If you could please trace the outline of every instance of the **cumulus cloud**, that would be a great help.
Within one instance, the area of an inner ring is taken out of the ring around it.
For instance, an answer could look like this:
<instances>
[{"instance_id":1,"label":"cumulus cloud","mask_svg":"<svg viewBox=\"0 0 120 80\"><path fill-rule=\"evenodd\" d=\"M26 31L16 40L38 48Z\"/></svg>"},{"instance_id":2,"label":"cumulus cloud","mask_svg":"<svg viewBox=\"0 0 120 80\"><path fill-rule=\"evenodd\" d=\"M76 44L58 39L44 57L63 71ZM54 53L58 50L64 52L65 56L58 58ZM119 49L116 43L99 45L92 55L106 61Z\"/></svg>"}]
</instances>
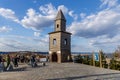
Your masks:
<instances>
[{"instance_id":1,"label":"cumulus cloud","mask_svg":"<svg viewBox=\"0 0 120 80\"><path fill-rule=\"evenodd\" d=\"M117 46L120 40L120 35L118 33L117 35L111 38L109 38L106 36L105 35L103 36L98 37L94 39L94 38L90 40L90 44L93 45L97 46L102 45L109 45L113 46L111 45Z\"/></svg>"},{"instance_id":2,"label":"cumulus cloud","mask_svg":"<svg viewBox=\"0 0 120 80\"><path fill-rule=\"evenodd\" d=\"M19 21L17 17L15 16L15 12L13 10L4 8L0 8L0 15L6 18L6 19L10 19L18 23L19 23Z\"/></svg>"},{"instance_id":3,"label":"cumulus cloud","mask_svg":"<svg viewBox=\"0 0 120 80\"><path fill-rule=\"evenodd\" d=\"M68 8L63 5L60 5L60 7L59 5L57 10L62 10L63 13L66 14L68 13Z\"/></svg>"},{"instance_id":4,"label":"cumulus cloud","mask_svg":"<svg viewBox=\"0 0 120 80\"><path fill-rule=\"evenodd\" d=\"M107 10L105 9L101 11L97 12L99 13L89 15L87 16L81 21L74 22L70 25L69 29L70 33L71 31L74 35L87 38L93 38L99 36L107 35L107 37L113 37L117 34L118 34L120 26L119 21L120 23L120 9L117 9L116 7L112 9L107 9Z\"/></svg>"},{"instance_id":5,"label":"cumulus cloud","mask_svg":"<svg viewBox=\"0 0 120 80\"><path fill-rule=\"evenodd\" d=\"M40 6L39 11L40 9L40 13L41 11L43 15L49 15L54 17L55 14L56 16L57 9L50 3L48 4L47 4Z\"/></svg>"},{"instance_id":6,"label":"cumulus cloud","mask_svg":"<svg viewBox=\"0 0 120 80\"><path fill-rule=\"evenodd\" d=\"M99 0L103 3L100 5L100 8L104 7L111 8L116 6L117 5L118 5L117 1L119 0Z\"/></svg>"},{"instance_id":7,"label":"cumulus cloud","mask_svg":"<svg viewBox=\"0 0 120 80\"><path fill-rule=\"evenodd\" d=\"M0 45L1 45L0 49L6 51L10 51L14 50L12 51L19 50L30 50L47 51L48 49L49 48L45 46L49 46L48 45L49 40L48 35L46 36L41 35L41 34L40 30L41 31L45 28L46 28L50 27L53 23L56 16L58 10L61 9L65 15L66 14L67 14L68 9L63 5L58 6L57 8L55 7L50 3L51 4L47 4L40 6L38 11L36 11L36 10L32 8L28 9L26 15L22 18L24 19L19 20L16 16L14 11L10 9L8 9L2 8L0 12L1 13L0 15L7 19L9 19L16 22L26 28L27 28L31 29L35 31L34 34L34 36L37 36L33 38L30 38L22 36L11 36L7 38L2 37L3 39L0 38L0 43L1 41ZM4 31L10 30L10 27L8 30L8 27L4 27L0 29L1 32ZM23 40L24 38L24 42Z\"/></svg>"},{"instance_id":8,"label":"cumulus cloud","mask_svg":"<svg viewBox=\"0 0 120 80\"><path fill-rule=\"evenodd\" d=\"M28 28L32 28L34 30L40 30L42 28L47 27L51 25L53 21L51 21L55 18L51 16L44 16L39 13L35 12L35 10L33 9L29 9L27 13L27 16L23 17L25 18L21 20L21 23L24 27Z\"/></svg>"},{"instance_id":9,"label":"cumulus cloud","mask_svg":"<svg viewBox=\"0 0 120 80\"><path fill-rule=\"evenodd\" d=\"M82 19L85 18L86 14L84 13L80 13L80 16Z\"/></svg>"},{"instance_id":10,"label":"cumulus cloud","mask_svg":"<svg viewBox=\"0 0 120 80\"><path fill-rule=\"evenodd\" d=\"M0 32L8 32L12 30L12 28L4 26L3 26L1 27L0 28Z\"/></svg>"},{"instance_id":11,"label":"cumulus cloud","mask_svg":"<svg viewBox=\"0 0 120 80\"><path fill-rule=\"evenodd\" d=\"M93 13L89 15L85 15L85 17L84 18L80 17L77 17L82 19L80 21L76 20L78 21L73 21L67 29L68 29L68 31L72 32L73 36L79 37L87 39L88 43L89 41L88 45L90 45L96 48L91 48L93 49L102 49L106 51L106 52L113 51L116 47L117 46L119 45L120 37L120 9L120 4L116 1L118 0L101 0L102 2L103 3L99 6L102 7L102 10L100 9L101 10L95 13Z\"/></svg>"},{"instance_id":12,"label":"cumulus cloud","mask_svg":"<svg viewBox=\"0 0 120 80\"><path fill-rule=\"evenodd\" d=\"M34 32L34 36L39 37L40 36L40 32Z\"/></svg>"},{"instance_id":13,"label":"cumulus cloud","mask_svg":"<svg viewBox=\"0 0 120 80\"><path fill-rule=\"evenodd\" d=\"M33 9L31 8L27 10L27 12L26 16L23 16L25 17L21 20L21 24L25 27L28 28L32 28L34 30L40 30L44 28L48 27L52 25L54 20L56 16L57 11L60 9L65 13L67 13L68 9L63 5L58 6L58 8L56 8L50 3L42 6L40 6L39 11L40 12L37 12Z\"/></svg>"},{"instance_id":14,"label":"cumulus cloud","mask_svg":"<svg viewBox=\"0 0 120 80\"><path fill-rule=\"evenodd\" d=\"M69 13L69 17L70 16L75 20L79 19L78 18L78 15L73 13L75 12L73 11L69 11L68 15Z\"/></svg>"},{"instance_id":15,"label":"cumulus cloud","mask_svg":"<svg viewBox=\"0 0 120 80\"><path fill-rule=\"evenodd\" d=\"M50 27L53 23L57 13L57 11L61 9L65 15L66 14L68 13L68 8L63 5L61 5L56 8L50 3L48 4L42 5L39 7L39 11L37 11L32 8L28 9L26 14L27 15L22 18L24 19L19 20L17 16L16 16L14 11L10 9L2 8L0 8L0 15L7 19L9 19L20 24L24 27L26 28L30 28L36 31L39 30L37 31L44 29L42 28Z\"/></svg>"},{"instance_id":16,"label":"cumulus cloud","mask_svg":"<svg viewBox=\"0 0 120 80\"><path fill-rule=\"evenodd\" d=\"M89 39L89 45L94 46L96 48L102 49L103 50L107 52L112 52L116 50L114 49L118 48L116 47L120 45L119 43L120 39L120 35L118 33L117 35L111 38L108 38L108 37L104 35L105 36L100 36L96 38Z\"/></svg>"}]
</instances>

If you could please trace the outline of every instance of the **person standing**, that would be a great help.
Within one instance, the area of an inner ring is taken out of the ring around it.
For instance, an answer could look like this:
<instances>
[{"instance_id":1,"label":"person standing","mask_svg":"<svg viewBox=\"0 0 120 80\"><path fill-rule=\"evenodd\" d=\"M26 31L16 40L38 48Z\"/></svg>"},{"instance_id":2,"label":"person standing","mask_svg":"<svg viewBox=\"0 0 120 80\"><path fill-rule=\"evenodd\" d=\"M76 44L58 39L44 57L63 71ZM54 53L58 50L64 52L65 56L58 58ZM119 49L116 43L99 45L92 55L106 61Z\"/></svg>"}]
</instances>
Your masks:
<instances>
[{"instance_id":1,"label":"person standing","mask_svg":"<svg viewBox=\"0 0 120 80\"><path fill-rule=\"evenodd\" d=\"M36 66L35 57L36 56L32 55L30 60L31 62L31 66L34 67Z\"/></svg>"},{"instance_id":2,"label":"person standing","mask_svg":"<svg viewBox=\"0 0 120 80\"><path fill-rule=\"evenodd\" d=\"M14 58L13 63L14 63L14 67L18 67L18 59L17 54Z\"/></svg>"},{"instance_id":3,"label":"person standing","mask_svg":"<svg viewBox=\"0 0 120 80\"><path fill-rule=\"evenodd\" d=\"M9 53L6 58L6 60L7 64L6 69L9 67L11 59L10 61L10 58Z\"/></svg>"},{"instance_id":4,"label":"person standing","mask_svg":"<svg viewBox=\"0 0 120 80\"><path fill-rule=\"evenodd\" d=\"M3 72L5 69L4 64L3 57L4 56L0 55L0 72Z\"/></svg>"},{"instance_id":5,"label":"person standing","mask_svg":"<svg viewBox=\"0 0 120 80\"><path fill-rule=\"evenodd\" d=\"M2 61L2 56L0 54L0 64Z\"/></svg>"}]
</instances>

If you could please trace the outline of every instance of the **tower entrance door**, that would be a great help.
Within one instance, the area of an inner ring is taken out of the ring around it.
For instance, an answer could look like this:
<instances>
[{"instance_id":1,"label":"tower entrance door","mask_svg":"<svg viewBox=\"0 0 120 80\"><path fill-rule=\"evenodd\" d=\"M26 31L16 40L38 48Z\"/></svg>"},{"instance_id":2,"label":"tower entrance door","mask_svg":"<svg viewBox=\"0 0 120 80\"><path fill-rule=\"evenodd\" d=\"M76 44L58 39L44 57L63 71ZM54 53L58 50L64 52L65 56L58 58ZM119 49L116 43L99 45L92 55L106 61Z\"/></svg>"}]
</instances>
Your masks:
<instances>
[{"instance_id":1,"label":"tower entrance door","mask_svg":"<svg viewBox=\"0 0 120 80\"><path fill-rule=\"evenodd\" d=\"M57 62L58 61L58 57L56 52L55 51L52 55L52 62Z\"/></svg>"}]
</instances>

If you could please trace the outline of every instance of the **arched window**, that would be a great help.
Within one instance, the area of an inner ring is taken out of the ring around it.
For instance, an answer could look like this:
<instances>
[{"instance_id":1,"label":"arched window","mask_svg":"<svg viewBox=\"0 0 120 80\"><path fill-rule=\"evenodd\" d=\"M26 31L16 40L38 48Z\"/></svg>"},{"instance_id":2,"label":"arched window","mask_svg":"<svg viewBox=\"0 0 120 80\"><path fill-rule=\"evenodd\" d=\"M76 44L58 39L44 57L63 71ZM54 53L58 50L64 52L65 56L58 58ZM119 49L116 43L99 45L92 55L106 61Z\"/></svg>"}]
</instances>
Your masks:
<instances>
[{"instance_id":1,"label":"arched window","mask_svg":"<svg viewBox=\"0 0 120 80\"><path fill-rule=\"evenodd\" d=\"M56 39L53 39L53 45L56 45L57 41L56 43Z\"/></svg>"},{"instance_id":2,"label":"arched window","mask_svg":"<svg viewBox=\"0 0 120 80\"><path fill-rule=\"evenodd\" d=\"M59 28L59 24L57 24L57 28Z\"/></svg>"},{"instance_id":3,"label":"arched window","mask_svg":"<svg viewBox=\"0 0 120 80\"><path fill-rule=\"evenodd\" d=\"M67 39L64 39L64 45L67 45Z\"/></svg>"}]
</instances>

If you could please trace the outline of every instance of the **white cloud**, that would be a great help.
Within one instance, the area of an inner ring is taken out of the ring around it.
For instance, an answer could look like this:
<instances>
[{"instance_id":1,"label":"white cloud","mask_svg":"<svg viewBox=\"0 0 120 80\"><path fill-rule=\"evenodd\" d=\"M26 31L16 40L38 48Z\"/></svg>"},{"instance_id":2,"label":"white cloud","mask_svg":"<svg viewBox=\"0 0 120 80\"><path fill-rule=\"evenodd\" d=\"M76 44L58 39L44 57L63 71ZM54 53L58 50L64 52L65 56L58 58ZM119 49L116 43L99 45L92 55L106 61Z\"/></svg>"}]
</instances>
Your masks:
<instances>
[{"instance_id":1,"label":"white cloud","mask_svg":"<svg viewBox=\"0 0 120 80\"><path fill-rule=\"evenodd\" d=\"M44 16L39 13L35 12L35 10L33 9L28 9L27 16L23 17L25 18L21 20L21 24L25 27L28 28L32 28L34 30L39 30L46 27L50 26L52 24L54 17L55 16L47 15L49 16Z\"/></svg>"},{"instance_id":2,"label":"white cloud","mask_svg":"<svg viewBox=\"0 0 120 80\"><path fill-rule=\"evenodd\" d=\"M3 26L1 27L0 28L0 32L8 32L12 30L12 28L4 26Z\"/></svg>"},{"instance_id":3,"label":"white cloud","mask_svg":"<svg viewBox=\"0 0 120 80\"><path fill-rule=\"evenodd\" d=\"M79 44L79 45L74 44L71 46L72 52L91 52L95 50L95 48L93 46L89 45L86 46L86 45ZM97 50L96 49L96 51L97 51Z\"/></svg>"},{"instance_id":4,"label":"white cloud","mask_svg":"<svg viewBox=\"0 0 120 80\"><path fill-rule=\"evenodd\" d=\"M2 16L5 18L9 19L18 23L22 25L23 27L28 28L35 30L34 35L34 36L38 36L40 37L30 38L23 36L12 36L6 37L4 36L2 37L3 39L0 38L0 43L1 41L0 46L1 44L0 49L1 50L7 51L26 50L32 50L43 51L47 51L48 49L48 44L49 40L48 35L46 36L41 35L41 33L42 29L47 28L51 26L51 24L53 24L55 18L58 10L60 9L64 12L63 13L67 14L68 9L63 5L61 5L56 8L50 3L50 4L43 5L39 7L39 11L35 11L37 10L31 8L27 10L27 12L25 16L19 21L17 17L15 16L15 12L13 10L9 9L2 8L4 9L4 13L6 10L6 14L0 14ZM6 27L2 29L4 29L4 30L8 27ZM23 40L24 38L24 42Z\"/></svg>"},{"instance_id":5,"label":"white cloud","mask_svg":"<svg viewBox=\"0 0 120 80\"><path fill-rule=\"evenodd\" d=\"M0 47L1 51L11 51L24 50L27 48L31 48L28 46L27 46L21 42L17 40L13 39L4 38L0 38L0 43L1 41L0 45L2 45Z\"/></svg>"},{"instance_id":6,"label":"white cloud","mask_svg":"<svg viewBox=\"0 0 120 80\"><path fill-rule=\"evenodd\" d=\"M48 36L41 36L41 33L38 31L40 31L44 28L47 28L52 25L54 20L56 16L57 11L61 8L64 14L68 14L76 21L73 21L71 25L69 27L69 31L73 33L73 35L80 37L83 37L89 40L90 40L91 47L85 47L85 46L80 44L80 46L78 45L74 45L73 43L73 49L74 51L79 50L79 46L80 47L84 48L80 50L92 50L93 48L93 46L99 46L103 47L111 45L110 46L114 45L115 46L119 43L120 37L119 33L120 35L120 6L117 2L117 0L101 0L102 4L100 6L103 10L100 11L96 13L94 13L90 15L86 15L85 13L75 14L76 13L72 10L69 11L68 8L63 5L58 6L57 8L52 5L51 3L49 4L43 5L39 7L39 11L37 11L31 8L27 10L26 16L21 20L19 21L17 17L16 18L15 13L14 11L10 9L0 8L0 15L8 19L10 19L16 22L19 22L22 26L26 28L30 28L36 31L35 33L34 31L34 36L38 36L35 39L31 38L22 37L22 36L15 37L15 36L9 39L4 39L0 40L1 44L0 42L1 48L2 48L10 50L35 50L33 49L40 50L49 50L47 49L49 48L45 49L48 44ZM7 32L11 30L13 30L8 27L2 27L1 29L0 27L0 32ZM24 39L26 42L21 41ZM17 39L23 39L21 40L17 41L19 40ZM14 38L15 40L15 41L13 40ZM77 21L80 20L82 21ZM79 15L81 16L78 16ZM78 19L79 18L81 19ZM38 37L39 36L39 39Z\"/></svg>"},{"instance_id":7,"label":"white cloud","mask_svg":"<svg viewBox=\"0 0 120 80\"><path fill-rule=\"evenodd\" d=\"M61 6L58 6L58 10L59 10L61 9L65 15L66 14L68 13L68 8L63 5L59 5Z\"/></svg>"},{"instance_id":8,"label":"white cloud","mask_svg":"<svg viewBox=\"0 0 120 80\"><path fill-rule=\"evenodd\" d=\"M34 32L34 36L39 37L40 36L40 32Z\"/></svg>"},{"instance_id":9,"label":"white cloud","mask_svg":"<svg viewBox=\"0 0 120 80\"><path fill-rule=\"evenodd\" d=\"M15 16L15 12L10 9L2 8L0 8L0 15L6 18L6 19L10 19L18 23L19 23L19 21L17 17Z\"/></svg>"},{"instance_id":10,"label":"white cloud","mask_svg":"<svg viewBox=\"0 0 120 80\"><path fill-rule=\"evenodd\" d=\"M75 12L73 11L69 11L68 15L69 13L69 17L70 16L75 20L79 19L78 18L78 15L73 13Z\"/></svg>"},{"instance_id":11,"label":"white cloud","mask_svg":"<svg viewBox=\"0 0 120 80\"><path fill-rule=\"evenodd\" d=\"M75 35L82 37L90 38L99 36L106 35L109 37L112 37L116 35L117 34L118 34L120 26L119 24L120 20L120 9L118 9L114 8L116 9L103 10L95 14L90 15L85 17L82 21L78 22L74 22L70 25L69 30Z\"/></svg>"},{"instance_id":12,"label":"white cloud","mask_svg":"<svg viewBox=\"0 0 120 80\"><path fill-rule=\"evenodd\" d=\"M29 8L26 14L26 16L24 16L24 17L20 22L19 20L16 16L14 11L10 9L2 8L0 8L0 15L5 18L8 19L9 19L18 23L27 28L31 28L35 30L39 30L40 29L44 27L47 27L51 25L53 20L55 16L55 14L53 14L57 12L57 10L55 11L52 11L53 6L51 5L53 4L46 4L48 5L44 5L48 7L44 8L49 10L50 11L46 11L46 15L44 14L45 15L40 14L40 12L36 12L35 10L31 8L30 10ZM44 11L41 10L42 13ZM43 7L45 6L40 6ZM51 12L55 12L53 13ZM40 28L39 27L40 25Z\"/></svg>"},{"instance_id":13,"label":"white cloud","mask_svg":"<svg viewBox=\"0 0 120 80\"><path fill-rule=\"evenodd\" d=\"M120 42L120 36L118 33L117 35L111 38L108 38L108 37L104 35L105 36L100 36L96 38L93 38L89 40L89 45L93 46L97 48L98 46L98 48L103 50L107 52L111 52L115 51L116 48L119 44L120 46L119 40Z\"/></svg>"},{"instance_id":14,"label":"white cloud","mask_svg":"<svg viewBox=\"0 0 120 80\"><path fill-rule=\"evenodd\" d=\"M82 19L85 18L86 14L84 13L80 13L80 16Z\"/></svg>"},{"instance_id":15,"label":"white cloud","mask_svg":"<svg viewBox=\"0 0 120 80\"><path fill-rule=\"evenodd\" d=\"M117 1L119 0L99 0L103 3L100 5L100 8L104 7L111 8L117 6L118 5Z\"/></svg>"},{"instance_id":16,"label":"white cloud","mask_svg":"<svg viewBox=\"0 0 120 80\"><path fill-rule=\"evenodd\" d=\"M49 15L54 17L55 14L56 16L57 9L50 3L42 6L40 6L39 10L41 11L43 15Z\"/></svg>"},{"instance_id":17,"label":"white cloud","mask_svg":"<svg viewBox=\"0 0 120 80\"><path fill-rule=\"evenodd\" d=\"M62 9L63 12L67 13L68 9L63 5L58 6L58 9L56 9L51 3L49 4L45 4L47 5L40 6L39 11L40 12L36 12L34 9L30 8L32 9L28 9L26 16L23 16L25 17L21 20L21 24L25 27L28 28L32 28L34 30L42 30L43 28L50 27L52 25L57 13L57 10Z\"/></svg>"},{"instance_id":18,"label":"white cloud","mask_svg":"<svg viewBox=\"0 0 120 80\"><path fill-rule=\"evenodd\" d=\"M61 9L65 15L66 14L68 13L68 8L67 8L63 5L61 5L56 8L50 3L48 4L42 5L39 7L39 11L37 11L31 8L27 10L26 16L23 17L23 19L19 20L16 16L14 11L10 9L2 8L0 8L0 15L7 19L9 19L20 24L24 27L26 28L30 28L36 31L42 30L43 28L50 27L53 23L56 16L58 10Z\"/></svg>"},{"instance_id":19,"label":"white cloud","mask_svg":"<svg viewBox=\"0 0 120 80\"><path fill-rule=\"evenodd\" d=\"M103 45L107 45L105 44L109 45L107 44L111 45L115 45L113 46L118 45L119 45L120 37L120 35L118 33L117 35L111 38L108 38L108 37L104 35L105 36L100 36L96 38L91 39L90 42L91 45L97 45L95 46Z\"/></svg>"},{"instance_id":20,"label":"white cloud","mask_svg":"<svg viewBox=\"0 0 120 80\"><path fill-rule=\"evenodd\" d=\"M120 4L116 1L118 0L100 0L102 1L102 5L101 6L102 10L95 13L93 13L89 15L85 15L85 18L83 14L83 18L84 17L83 19L81 15L81 20L79 21L78 22L79 18L77 21L73 21L70 25L68 29L68 31L72 32L73 34L73 38L74 36L83 38L88 39L86 40L90 42L87 44L92 46L91 49L98 50L102 49L107 52L111 52L114 51L117 46L120 45L119 40L120 42L120 34L119 36L120 32Z\"/></svg>"},{"instance_id":21,"label":"white cloud","mask_svg":"<svg viewBox=\"0 0 120 80\"><path fill-rule=\"evenodd\" d=\"M41 38L35 38L23 36L11 35L6 35L8 36L4 36L0 38L0 51L48 51L48 36L44 36ZM24 38L24 42L23 40Z\"/></svg>"}]
</instances>

